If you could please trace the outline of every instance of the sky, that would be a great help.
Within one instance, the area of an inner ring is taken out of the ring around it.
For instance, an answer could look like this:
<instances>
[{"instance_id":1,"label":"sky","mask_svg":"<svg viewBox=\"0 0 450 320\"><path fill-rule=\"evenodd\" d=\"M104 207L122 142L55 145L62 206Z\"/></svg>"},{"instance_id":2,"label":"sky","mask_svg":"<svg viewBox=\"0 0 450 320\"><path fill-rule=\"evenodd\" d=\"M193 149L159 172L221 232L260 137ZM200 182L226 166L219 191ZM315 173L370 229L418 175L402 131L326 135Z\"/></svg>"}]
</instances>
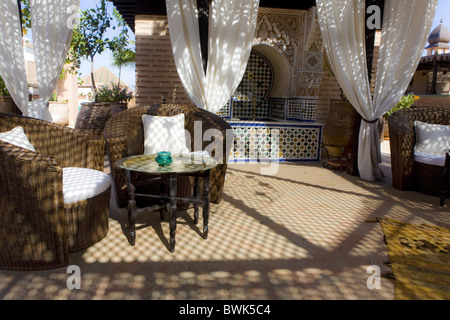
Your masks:
<instances>
[{"instance_id":1,"label":"sky","mask_svg":"<svg viewBox=\"0 0 450 320\"><path fill-rule=\"evenodd\" d=\"M443 20L443 24L446 25L449 30L450 30L450 0L439 0L432 29L433 29L439 25L441 17Z\"/></svg>"},{"instance_id":2,"label":"sky","mask_svg":"<svg viewBox=\"0 0 450 320\"><path fill-rule=\"evenodd\" d=\"M111 51L107 50L100 55L96 55L94 58L94 70L95 70L102 66L106 66L110 70L117 76L119 75L119 69L113 65L113 59ZM127 69L122 68L121 77L121 81L125 82L129 86L131 90L135 91L135 71L134 66ZM91 69L91 65L89 61L83 61L79 70L80 78L82 78L90 74ZM80 9L84 10L96 7L96 3L100 1L86 0L80 0ZM114 29L113 31L111 27L105 36L105 38L112 38L117 35L118 35L119 31ZM108 11L112 17L113 6L114 7L112 2L108 2ZM130 41L135 41L135 36L131 30L129 30L128 33L130 37ZM134 44L132 43L128 46L134 50Z\"/></svg>"},{"instance_id":3,"label":"sky","mask_svg":"<svg viewBox=\"0 0 450 320\"><path fill-rule=\"evenodd\" d=\"M443 24L450 30L450 0L439 0L439 1L431 31L439 25L441 19L443 20ZM96 69L104 65L118 76L119 70L112 65L113 60L111 52L108 50L101 55L97 55L94 59L94 68ZM134 92L135 88L135 71L133 66L131 69L122 70L122 79ZM82 78L90 73L90 63L84 60L79 71ZM96 1L90 0L80 0L80 6L81 10L95 7ZM113 37L119 31L114 31L110 30L107 35L107 37ZM130 40L134 41L135 39L134 33L129 30ZM111 14L112 15L113 4L109 2L108 7ZM133 45L129 46L133 48Z\"/></svg>"}]
</instances>

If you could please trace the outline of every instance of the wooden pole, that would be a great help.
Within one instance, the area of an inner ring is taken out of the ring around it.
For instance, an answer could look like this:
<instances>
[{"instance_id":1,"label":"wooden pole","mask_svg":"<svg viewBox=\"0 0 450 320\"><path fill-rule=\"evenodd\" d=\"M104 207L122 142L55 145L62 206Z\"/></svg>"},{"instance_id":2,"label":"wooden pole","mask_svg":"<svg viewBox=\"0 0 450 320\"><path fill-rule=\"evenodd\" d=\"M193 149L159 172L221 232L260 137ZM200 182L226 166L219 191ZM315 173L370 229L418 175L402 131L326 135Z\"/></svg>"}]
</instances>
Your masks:
<instances>
[{"instance_id":1,"label":"wooden pole","mask_svg":"<svg viewBox=\"0 0 450 320\"><path fill-rule=\"evenodd\" d=\"M376 29L369 29L366 22L366 56L368 71L369 78L369 82L370 82L372 78L372 74L373 60L375 43ZM376 5L380 7L381 11L381 22L382 24L385 0L366 0L366 9L370 6L372 5ZM366 10L366 21L369 17L369 15Z\"/></svg>"},{"instance_id":2,"label":"wooden pole","mask_svg":"<svg viewBox=\"0 0 450 320\"><path fill-rule=\"evenodd\" d=\"M432 84L431 93L432 95L436 95L438 94L437 89L437 80L439 68L439 64L437 60L437 53L436 53L433 59L433 73Z\"/></svg>"},{"instance_id":3,"label":"wooden pole","mask_svg":"<svg viewBox=\"0 0 450 320\"><path fill-rule=\"evenodd\" d=\"M19 15L20 27L22 28L20 28L22 36L23 38L23 30L22 15L21 1L19 0L17 0L18 6Z\"/></svg>"},{"instance_id":4,"label":"wooden pole","mask_svg":"<svg viewBox=\"0 0 450 320\"><path fill-rule=\"evenodd\" d=\"M199 29L201 49L202 60L205 73L206 73L208 60L208 49L209 27L209 11L211 0L197 0L197 7L199 14Z\"/></svg>"}]
</instances>

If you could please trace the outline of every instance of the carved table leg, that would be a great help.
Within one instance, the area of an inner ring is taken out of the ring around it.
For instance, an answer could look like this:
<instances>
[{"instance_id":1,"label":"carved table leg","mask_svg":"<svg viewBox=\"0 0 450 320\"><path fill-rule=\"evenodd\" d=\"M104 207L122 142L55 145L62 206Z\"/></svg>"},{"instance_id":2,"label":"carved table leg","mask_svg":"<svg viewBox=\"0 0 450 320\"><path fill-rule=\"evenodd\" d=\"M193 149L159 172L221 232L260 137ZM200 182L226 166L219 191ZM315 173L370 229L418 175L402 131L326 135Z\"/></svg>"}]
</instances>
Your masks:
<instances>
[{"instance_id":1,"label":"carved table leg","mask_svg":"<svg viewBox=\"0 0 450 320\"><path fill-rule=\"evenodd\" d=\"M128 219L130 235L130 243L133 247L135 244L136 235L135 226L137 215L136 208L135 193L134 195L135 188L133 184L131 182L131 176L130 171L127 170L126 173L128 189L129 194L128 209Z\"/></svg>"},{"instance_id":2,"label":"carved table leg","mask_svg":"<svg viewBox=\"0 0 450 320\"><path fill-rule=\"evenodd\" d=\"M167 195L165 187L165 177L163 176L161 177L160 186L160 194L164 199ZM165 215L166 206L161 206L160 211L160 219L164 221Z\"/></svg>"},{"instance_id":3,"label":"carved table leg","mask_svg":"<svg viewBox=\"0 0 450 320\"><path fill-rule=\"evenodd\" d=\"M133 247L135 245L136 233L135 229L136 217L137 216L136 211L136 201L134 200L129 200L128 203L128 213L129 223L130 239L130 243Z\"/></svg>"},{"instance_id":4,"label":"carved table leg","mask_svg":"<svg viewBox=\"0 0 450 320\"><path fill-rule=\"evenodd\" d=\"M175 238L176 230L177 208L177 198L176 200L177 192L177 176L171 174L169 178L170 180L169 185L170 183L170 192L169 190L170 204L169 216L170 222L170 251L172 254L175 250Z\"/></svg>"},{"instance_id":5,"label":"carved table leg","mask_svg":"<svg viewBox=\"0 0 450 320\"><path fill-rule=\"evenodd\" d=\"M209 190L210 184L210 170L207 170L207 172L205 172L204 179L204 186L203 207L203 225L204 223L203 230L203 235L204 239L207 239L208 235L209 212L210 210L210 194Z\"/></svg>"},{"instance_id":6,"label":"carved table leg","mask_svg":"<svg viewBox=\"0 0 450 320\"><path fill-rule=\"evenodd\" d=\"M200 194L200 177L196 176L195 178L194 195L196 199L200 199L201 195ZM198 223L199 211L199 204L197 203L195 203L194 208L194 224L196 224Z\"/></svg>"}]
</instances>

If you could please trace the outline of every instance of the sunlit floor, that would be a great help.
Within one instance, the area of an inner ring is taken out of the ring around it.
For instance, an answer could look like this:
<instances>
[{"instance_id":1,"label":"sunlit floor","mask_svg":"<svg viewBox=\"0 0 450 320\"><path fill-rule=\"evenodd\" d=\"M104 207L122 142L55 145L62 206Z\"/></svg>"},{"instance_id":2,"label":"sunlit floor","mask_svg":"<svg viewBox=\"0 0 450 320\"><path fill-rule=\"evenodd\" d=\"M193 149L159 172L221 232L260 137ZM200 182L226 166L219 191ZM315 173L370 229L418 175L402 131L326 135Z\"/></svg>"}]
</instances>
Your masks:
<instances>
[{"instance_id":1,"label":"sunlit floor","mask_svg":"<svg viewBox=\"0 0 450 320\"><path fill-rule=\"evenodd\" d=\"M71 264L79 266L81 271L81 289L69 289L67 268L35 272L0 271L0 298L5 299L271 299L394 299L394 282L382 277L380 288L371 290L367 285L369 266L378 266L382 273L391 270L384 264L389 260L380 224L369 222L379 217L390 217L404 222L432 224L450 228L449 208L450 200L441 209L439 199L412 192L401 192L391 187L389 155L385 153L382 167L387 179L377 182L367 182L334 169L323 168L321 162L280 164L277 175L261 175L261 170L267 169L265 165L229 165L223 203L212 206L209 236L205 241L201 236L202 219L197 226L193 224L192 210L180 215L178 220L176 253L172 254L168 251L169 226L167 219L161 222L157 212L141 214L138 218L136 245L132 248L127 239L127 211L116 207L115 200L111 200L110 231L104 239L88 249L71 255Z\"/></svg>"}]
</instances>

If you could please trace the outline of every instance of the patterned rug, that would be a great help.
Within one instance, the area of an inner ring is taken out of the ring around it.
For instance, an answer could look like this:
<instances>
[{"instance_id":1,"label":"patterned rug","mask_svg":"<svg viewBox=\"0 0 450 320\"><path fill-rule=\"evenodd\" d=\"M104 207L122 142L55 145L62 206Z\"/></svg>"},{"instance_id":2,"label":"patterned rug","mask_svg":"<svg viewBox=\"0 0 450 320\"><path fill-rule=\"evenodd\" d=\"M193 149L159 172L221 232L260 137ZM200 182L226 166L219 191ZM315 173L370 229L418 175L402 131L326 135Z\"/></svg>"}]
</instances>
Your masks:
<instances>
[{"instance_id":1,"label":"patterned rug","mask_svg":"<svg viewBox=\"0 0 450 320\"><path fill-rule=\"evenodd\" d=\"M378 219L382 227L385 237L392 270L395 280L395 298L398 300L446 300L450 299L450 230L426 225L416 225L404 223L388 219Z\"/></svg>"}]
</instances>

